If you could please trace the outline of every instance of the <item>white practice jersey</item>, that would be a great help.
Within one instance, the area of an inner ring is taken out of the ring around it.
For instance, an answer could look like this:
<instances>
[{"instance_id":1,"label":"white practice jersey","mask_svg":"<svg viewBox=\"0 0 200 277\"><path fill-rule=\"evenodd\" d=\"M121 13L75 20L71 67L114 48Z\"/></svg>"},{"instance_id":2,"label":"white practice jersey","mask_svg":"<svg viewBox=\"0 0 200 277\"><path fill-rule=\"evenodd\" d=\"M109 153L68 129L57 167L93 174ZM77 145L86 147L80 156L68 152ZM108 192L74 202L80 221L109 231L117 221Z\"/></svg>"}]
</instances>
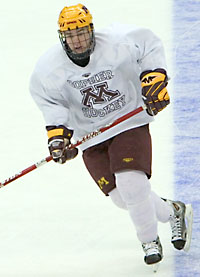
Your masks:
<instances>
[{"instance_id":1,"label":"white practice jersey","mask_svg":"<svg viewBox=\"0 0 200 277\"><path fill-rule=\"evenodd\" d=\"M89 64L85 67L81 67L73 63L67 56L60 44L56 45L47 51L39 60L31 77L30 84L30 90L33 97L43 114L47 126L52 125L63 125L70 129L74 130L73 139L77 140L94 131L111 123L123 115L135 109L140 106L144 105L141 92L141 83L139 77L141 73L146 70L153 70L157 68L162 68L166 69L166 65L163 47L160 39L147 29L118 24L114 24L99 32L95 32L96 44L94 51L91 55ZM104 141L124 131L147 124L154 118L143 111L99 135L87 141L80 146L82 150Z\"/></svg>"}]
</instances>

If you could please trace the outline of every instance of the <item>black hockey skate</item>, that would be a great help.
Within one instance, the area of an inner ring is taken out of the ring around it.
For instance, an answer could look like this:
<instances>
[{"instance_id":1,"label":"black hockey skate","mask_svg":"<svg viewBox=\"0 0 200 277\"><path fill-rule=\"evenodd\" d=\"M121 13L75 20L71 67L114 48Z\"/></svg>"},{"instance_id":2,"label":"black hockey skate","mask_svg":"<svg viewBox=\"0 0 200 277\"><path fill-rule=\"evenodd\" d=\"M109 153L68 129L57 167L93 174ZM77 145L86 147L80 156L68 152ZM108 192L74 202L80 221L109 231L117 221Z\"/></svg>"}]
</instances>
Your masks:
<instances>
[{"instance_id":1,"label":"black hockey skate","mask_svg":"<svg viewBox=\"0 0 200 277\"><path fill-rule=\"evenodd\" d=\"M171 218L169 219L172 231L172 237L171 241L174 246L177 250L180 250L189 251L191 240L192 229L193 217L193 210L191 205L186 205L183 203L179 201L175 201L167 200L167 203L173 208L174 214L174 215L169 217Z\"/></svg>"},{"instance_id":2,"label":"black hockey skate","mask_svg":"<svg viewBox=\"0 0 200 277\"><path fill-rule=\"evenodd\" d=\"M151 265L155 264L161 261L163 257L162 249L162 245L161 245L159 237L157 237L157 239L153 241L148 243L144 243L142 244L143 250L145 254L144 260L146 264Z\"/></svg>"}]
</instances>

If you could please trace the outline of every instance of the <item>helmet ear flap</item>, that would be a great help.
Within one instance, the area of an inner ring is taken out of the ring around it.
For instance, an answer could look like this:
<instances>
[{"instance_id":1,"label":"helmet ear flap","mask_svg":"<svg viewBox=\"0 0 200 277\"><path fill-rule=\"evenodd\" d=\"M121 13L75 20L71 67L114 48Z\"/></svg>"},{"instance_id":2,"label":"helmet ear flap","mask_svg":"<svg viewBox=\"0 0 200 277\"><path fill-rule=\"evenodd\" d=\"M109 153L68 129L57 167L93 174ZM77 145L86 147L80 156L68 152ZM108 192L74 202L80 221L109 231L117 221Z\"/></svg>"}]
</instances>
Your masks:
<instances>
[{"instance_id":1,"label":"helmet ear flap","mask_svg":"<svg viewBox=\"0 0 200 277\"><path fill-rule=\"evenodd\" d=\"M94 26L93 23L90 23L89 26L89 30L92 31L94 30Z\"/></svg>"}]
</instances>

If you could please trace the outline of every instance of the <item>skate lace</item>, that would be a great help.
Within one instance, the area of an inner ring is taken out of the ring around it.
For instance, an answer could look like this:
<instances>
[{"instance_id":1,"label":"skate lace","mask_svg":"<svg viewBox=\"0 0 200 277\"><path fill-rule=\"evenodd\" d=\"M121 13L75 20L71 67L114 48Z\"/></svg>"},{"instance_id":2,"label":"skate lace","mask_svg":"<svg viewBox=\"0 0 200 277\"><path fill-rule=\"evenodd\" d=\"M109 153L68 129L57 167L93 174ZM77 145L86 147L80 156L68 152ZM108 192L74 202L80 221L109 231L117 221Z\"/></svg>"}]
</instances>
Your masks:
<instances>
[{"instance_id":1,"label":"skate lace","mask_svg":"<svg viewBox=\"0 0 200 277\"><path fill-rule=\"evenodd\" d=\"M178 216L174 216L172 219L172 235L173 239L175 237L182 237L181 230L182 232L182 222L180 217Z\"/></svg>"},{"instance_id":2,"label":"skate lace","mask_svg":"<svg viewBox=\"0 0 200 277\"><path fill-rule=\"evenodd\" d=\"M143 249L147 256L150 254L153 255L151 254L157 253L159 252L158 245L156 242L157 241L153 241L149 243L143 243L142 245Z\"/></svg>"}]
</instances>

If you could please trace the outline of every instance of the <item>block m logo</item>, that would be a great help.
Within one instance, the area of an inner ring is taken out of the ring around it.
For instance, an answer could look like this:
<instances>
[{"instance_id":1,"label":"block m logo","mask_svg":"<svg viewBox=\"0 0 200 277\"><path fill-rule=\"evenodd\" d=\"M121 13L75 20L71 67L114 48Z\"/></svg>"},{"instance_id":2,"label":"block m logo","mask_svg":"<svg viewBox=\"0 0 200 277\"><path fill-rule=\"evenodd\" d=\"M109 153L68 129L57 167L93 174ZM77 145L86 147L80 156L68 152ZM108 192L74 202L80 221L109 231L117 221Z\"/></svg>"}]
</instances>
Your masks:
<instances>
[{"instance_id":1,"label":"block m logo","mask_svg":"<svg viewBox=\"0 0 200 277\"><path fill-rule=\"evenodd\" d=\"M98 84L93 87L89 87L80 91L83 96L83 98L82 102L85 106L89 107L93 107L94 104L98 104L109 101L120 95L119 91L118 90L114 91L108 89L108 87L107 82L99 84Z\"/></svg>"}]
</instances>

